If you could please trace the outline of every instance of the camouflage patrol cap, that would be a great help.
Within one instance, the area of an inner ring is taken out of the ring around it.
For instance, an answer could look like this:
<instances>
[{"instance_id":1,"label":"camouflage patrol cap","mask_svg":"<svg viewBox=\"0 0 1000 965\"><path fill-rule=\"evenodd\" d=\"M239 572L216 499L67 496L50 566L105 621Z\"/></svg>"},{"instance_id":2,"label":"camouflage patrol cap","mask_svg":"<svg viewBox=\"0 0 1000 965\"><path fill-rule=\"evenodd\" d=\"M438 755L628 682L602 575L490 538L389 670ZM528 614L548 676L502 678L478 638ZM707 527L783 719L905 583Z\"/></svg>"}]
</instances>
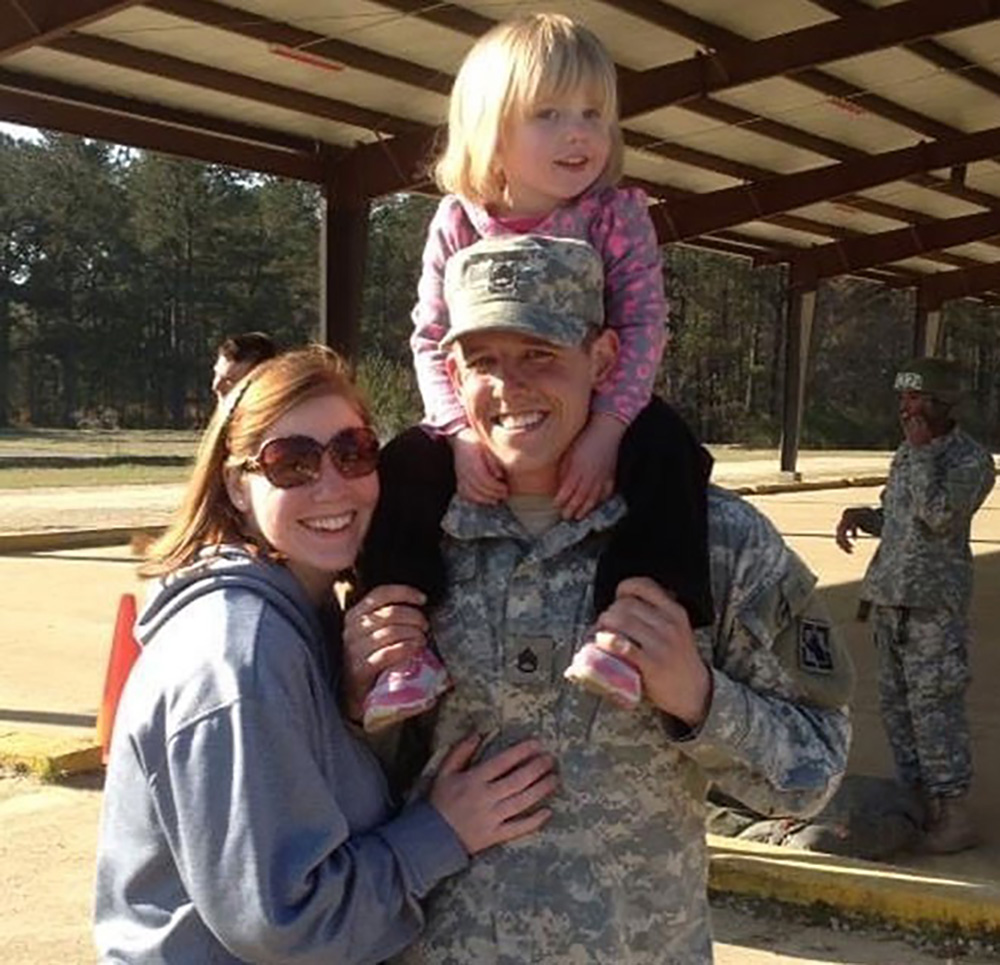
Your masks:
<instances>
[{"instance_id":1,"label":"camouflage patrol cap","mask_svg":"<svg viewBox=\"0 0 1000 965\"><path fill-rule=\"evenodd\" d=\"M949 404L956 404L962 395L961 372L958 363L952 360L933 357L914 358L900 368L895 377L894 387L897 392L912 391L925 393Z\"/></svg>"},{"instance_id":2,"label":"camouflage patrol cap","mask_svg":"<svg viewBox=\"0 0 1000 965\"><path fill-rule=\"evenodd\" d=\"M445 347L461 336L472 332L504 330L522 333L564 346L580 345L590 330L604 326L604 279L602 258L590 244L574 239L525 235L485 239L455 253L446 264L444 290L450 317L449 330L441 344Z\"/></svg>"}]
</instances>

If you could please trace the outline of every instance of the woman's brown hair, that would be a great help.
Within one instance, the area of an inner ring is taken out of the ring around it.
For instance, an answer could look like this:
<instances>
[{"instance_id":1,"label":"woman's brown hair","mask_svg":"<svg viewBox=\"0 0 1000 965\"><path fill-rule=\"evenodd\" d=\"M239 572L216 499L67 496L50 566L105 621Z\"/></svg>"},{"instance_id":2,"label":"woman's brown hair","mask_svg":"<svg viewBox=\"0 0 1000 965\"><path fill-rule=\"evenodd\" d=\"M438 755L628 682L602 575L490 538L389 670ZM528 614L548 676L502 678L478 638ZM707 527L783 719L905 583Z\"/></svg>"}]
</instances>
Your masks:
<instances>
[{"instance_id":1,"label":"woman's brown hair","mask_svg":"<svg viewBox=\"0 0 1000 965\"><path fill-rule=\"evenodd\" d=\"M296 406L313 398L328 395L343 398L353 406L366 423L371 421L367 405L344 360L326 346L314 345L287 352L258 365L236 385L216 410L202 438L183 501L166 532L151 546L139 573L146 577L165 575L193 561L203 549L231 542L255 551L264 550L246 530L242 515L234 506L227 491L225 472L256 454L270 427Z\"/></svg>"}]
</instances>

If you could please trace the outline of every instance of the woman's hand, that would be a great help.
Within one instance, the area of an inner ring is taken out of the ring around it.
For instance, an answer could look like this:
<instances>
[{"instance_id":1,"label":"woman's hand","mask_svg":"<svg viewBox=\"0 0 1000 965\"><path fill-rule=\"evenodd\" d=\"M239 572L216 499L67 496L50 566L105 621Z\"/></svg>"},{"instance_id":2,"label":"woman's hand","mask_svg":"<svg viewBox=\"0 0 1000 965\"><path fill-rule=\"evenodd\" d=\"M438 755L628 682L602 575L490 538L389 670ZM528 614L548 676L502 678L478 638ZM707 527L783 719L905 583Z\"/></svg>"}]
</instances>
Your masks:
<instances>
[{"instance_id":1,"label":"woman's hand","mask_svg":"<svg viewBox=\"0 0 1000 965\"><path fill-rule=\"evenodd\" d=\"M707 715L711 696L711 676L696 646L686 610L650 578L642 577L625 579L619 584L615 602L598 617L594 641L597 646L628 661L641 673L645 696L662 711L682 721L691 728L699 727Z\"/></svg>"},{"instance_id":2,"label":"woman's hand","mask_svg":"<svg viewBox=\"0 0 1000 965\"><path fill-rule=\"evenodd\" d=\"M471 734L454 746L445 758L431 788L429 799L451 826L470 856L495 845L528 835L543 826L551 816L551 810L537 807L558 788L554 757L543 752L537 740L529 739L511 747L482 763L469 766L482 741L479 735Z\"/></svg>"},{"instance_id":3,"label":"woman's hand","mask_svg":"<svg viewBox=\"0 0 1000 965\"><path fill-rule=\"evenodd\" d=\"M420 651L426 644L428 622L420 607L426 600L424 594L410 586L387 584L375 588L347 611L344 620L342 688L346 714L351 720L358 721L363 717L362 704L377 677L383 670L397 665Z\"/></svg>"}]
</instances>

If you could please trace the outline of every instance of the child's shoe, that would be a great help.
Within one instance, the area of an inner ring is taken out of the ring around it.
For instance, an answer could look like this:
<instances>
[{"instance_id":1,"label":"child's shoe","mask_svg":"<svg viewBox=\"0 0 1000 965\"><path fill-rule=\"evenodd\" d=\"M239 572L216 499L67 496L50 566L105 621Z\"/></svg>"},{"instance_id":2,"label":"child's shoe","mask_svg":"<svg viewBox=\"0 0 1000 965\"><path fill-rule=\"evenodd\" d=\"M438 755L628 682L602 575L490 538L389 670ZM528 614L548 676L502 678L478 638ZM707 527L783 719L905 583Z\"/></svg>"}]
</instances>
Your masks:
<instances>
[{"instance_id":1,"label":"child's shoe","mask_svg":"<svg viewBox=\"0 0 1000 965\"><path fill-rule=\"evenodd\" d=\"M565 678L591 692L609 699L617 705L629 710L634 709L640 702L642 695L642 685L641 676L637 669L623 659L607 652L588 639L575 654L571 663L564 674Z\"/></svg>"},{"instance_id":2,"label":"child's shoe","mask_svg":"<svg viewBox=\"0 0 1000 965\"><path fill-rule=\"evenodd\" d=\"M363 703L363 727L366 732L372 733L410 717L421 713L432 707L438 697L451 687L452 683L444 666L431 649L425 649L398 667L382 672Z\"/></svg>"}]
</instances>

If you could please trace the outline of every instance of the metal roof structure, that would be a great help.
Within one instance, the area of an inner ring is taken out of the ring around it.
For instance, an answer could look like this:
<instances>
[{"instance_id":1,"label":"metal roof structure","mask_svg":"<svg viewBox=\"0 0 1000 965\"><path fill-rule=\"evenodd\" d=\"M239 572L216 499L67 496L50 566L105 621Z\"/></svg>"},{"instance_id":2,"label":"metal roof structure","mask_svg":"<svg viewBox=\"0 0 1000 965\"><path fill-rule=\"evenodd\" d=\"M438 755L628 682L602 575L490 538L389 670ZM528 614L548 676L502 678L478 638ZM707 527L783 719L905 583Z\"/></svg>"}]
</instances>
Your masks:
<instances>
[{"instance_id":1,"label":"metal roof structure","mask_svg":"<svg viewBox=\"0 0 1000 965\"><path fill-rule=\"evenodd\" d=\"M619 66L627 180L646 188L659 238L790 265L787 430L801 411L802 375L818 281L846 273L917 291L917 340L922 350L935 350L942 302L962 295L1000 296L1000 0L553 0L543 6L583 21L603 39ZM317 182L327 196L325 284L339 292L327 337L349 350L356 339L368 204L376 196L422 186L455 71L471 43L493 23L540 7L519 2L392 0L0 0L0 119Z\"/></svg>"}]
</instances>

